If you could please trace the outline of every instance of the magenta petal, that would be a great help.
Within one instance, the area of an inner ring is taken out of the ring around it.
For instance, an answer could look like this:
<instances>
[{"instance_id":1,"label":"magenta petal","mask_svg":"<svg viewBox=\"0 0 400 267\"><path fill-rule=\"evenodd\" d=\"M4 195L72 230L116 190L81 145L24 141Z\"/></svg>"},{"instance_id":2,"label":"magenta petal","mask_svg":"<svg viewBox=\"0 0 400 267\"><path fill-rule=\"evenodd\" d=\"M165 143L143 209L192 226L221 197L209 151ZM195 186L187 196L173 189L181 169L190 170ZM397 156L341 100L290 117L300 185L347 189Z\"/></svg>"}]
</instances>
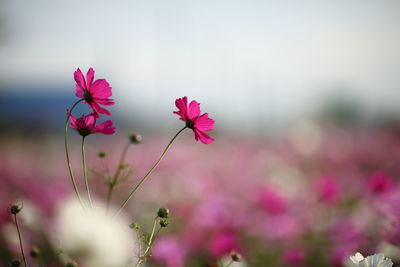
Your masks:
<instances>
[{"instance_id":1,"label":"magenta petal","mask_svg":"<svg viewBox=\"0 0 400 267\"><path fill-rule=\"evenodd\" d=\"M196 102L198 101L193 100L189 105L188 116L191 120L199 116L200 114L200 103Z\"/></svg>"},{"instance_id":2,"label":"magenta petal","mask_svg":"<svg viewBox=\"0 0 400 267\"><path fill-rule=\"evenodd\" d=\"M89 114L91 115L83 116L82 116L84 120L86 127L90 129L91 128L93 128L96 122L96 119L94 114Z\"/></svg>"},{"instance_id":3,"label":"magenta petal","mask_svg":"<svg viewBox=\"0 0 400 267\"><path fill-rule=\"evenodd\" d=\"M207 134L206 133L199 130L195 128L194 130L193 128L193 130L195 134L195 138L196 140L200 140L202 143L206 144L210 144L215 140L212 138Z\"/></svg>"},{"instance_id":4,"label":"magenta petal","mask_svg":"<svg viewBox=\"0 0 400 267\"><path fill-rule=\"evenodd\" d=\"M194 120L194 127L201 131L210 131L214 129L214 120L210 118L208 118L208 113L204 113L204 114Z\"/></svg>"},{"instance_id":5,"label":"magenta petal","mask_svg":"<svg viewBox=\"0 0 400 267\"><path fill-rule=\"evenodd\" d=\"M70 119L69 117L70 123L70 128L75 129L77 129L76 122L76 120L74 116L72 115L74 114L70 114Z\"/></svg>"},{"instance_id":6,"label":"magenta petal","mask_svg":"<svg viewBox=\"0 0 400 267\"><path fill-rule=\"evenodd\" d=\"M113 105L115 104L113 100L111 99L95 99L95 103L96 102L101 105L106 105L110 106L108 105Z\"/></svg>"},{"instance_id":7,"label":"magenta petal","mask_svg":"<svg viewBox=\"0 0 400 267\"><path fill-rule=\"evenodd\" d=\"M89 90L90 92L92 81L93 83L94 76L94 72L93 68L90 68L87 73L86 78L86 88L90 89Z\"/></svg>"},{"instance_id":8,"label":"magenta petal","mask_svg":"<svg viewBox=\"0 0 400 267\"><path fill-rule=\"evenodd\" d=\"M94 98L100 99L104 99L110 97L112 94L112 87L110 87L109 83L104 79L98 79L91 85L90 90Z\"/></svg>"},{"instance_id":9,"label":"magenta petal","mask_svg":"<svg viewBox=\"0 0 400 267\"><path fill-rule=\"evenodd\" d=\"M110 135L115 133L116 132L116 128L112 125L113 123L113 121L112 120L108 120L98 125L95 125L93 132L98 133L100 133Z\"/></svg>"},{"instance_id":10,"label":"magenta petal","mask_svg":"<svg viewBox=\"0 0 400 267\"><path fill-rule=\"evenodd\" d=\"M78 68L74 73L74 78L77 84L77 86L79 86L82 90L86 88L86 84L85 79L80 69Z\"/></svg>"},{"instance_id":11,"label":"magenta petal","mask_svg":"<svg viewBox=\"0 0 400 267\"><path fill-rule=\"evenodd\" d=\"M90 103L90 105L92 108L95 114L96 119L97 117L98 119L99 115L98 113L99 113L107 115L111 115L111 114L108 110L101 107L95 102L91 102L93 103Z\"/></svg>"},{"instance_id":12,"label":"magenta petal","mask_svg":"<svg viewBox=\"0 0 400 267\"><path fill-rule=\"evenodd\" d=\"M84 91L77 83L76 86L76 96L80 98L83 98L84 96Z\"/></svg>"},{"instance_id":13,"label":"magenta petal","mask_svg":"<svg viewBox=\"0 0 400 267\"><path fill-rule=\"evenodd\" d=\"M187 98L185 95L185 97L177 99L176 98L175 104L178 109L179 110L174 112L174 113L180 116L181 116L181 120L186 120L184 119L188 118L188 109Z\"/></svg>"}]
</instances>

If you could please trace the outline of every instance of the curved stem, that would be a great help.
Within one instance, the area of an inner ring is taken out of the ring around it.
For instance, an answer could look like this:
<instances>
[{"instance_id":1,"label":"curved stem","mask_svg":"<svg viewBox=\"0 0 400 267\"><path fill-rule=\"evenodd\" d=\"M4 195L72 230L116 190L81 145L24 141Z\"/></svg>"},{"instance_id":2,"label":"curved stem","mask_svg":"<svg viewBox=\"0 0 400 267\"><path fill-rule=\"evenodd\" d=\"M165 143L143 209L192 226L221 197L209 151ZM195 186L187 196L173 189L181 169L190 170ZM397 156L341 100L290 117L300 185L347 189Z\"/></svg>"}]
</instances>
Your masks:
<instances>
[{"instance_id":1,"label":"curved stem","mask_svg":"<svg viewBox=\"0 0 400 267\"><path fill-rule=\"evenodd\" d=\"M88 181L87 169L86 164L85 147L85 137L86 136L82 137L82 144L81 149L82 153L83 169L84 180L87 193L87 195L90 207L92 208L92 202L90 194L89 186Z\"/></svg>"},{"instance_id":2,"label":"curved stem","mask_svg":"<svg viewBox=\"0 0 400 267\"><path fill-rule=\"evenodd\" d=\"M71 109L68 110L65 125L64 137L65 149L67 164L69 173L73 187L74 190L76 195L77 196L82 207L84 208L84 206L78 190L77 187L74 176L70 160L69 156L68 145L68 125L71 113L77 104L84 100L85 99L81 99L76 102L75 102L71 108Z\"/></svg>"},{"instance_id":3,"label":"curved stem","mask_svg":"<svg viewBox=\"0 0 400 267\"><path fill-rule=\"evenodd\" d=\"M23 259L25 267L27 267L28 266L26 260L24 252L22 243L22 239L20 231L18 222L17 217L16 213L15 215L14 213L14 218L18 234L20 246L21 252Z\"/></svg>"},{"instance_id":4,"label":"curved stem","mask_svg":"<svg viewBox=\"0 0 400 267\"><path fill-rule=\"evenodd\" d=\"M116 217L126 205L131 198L137 190L142 184L149 176L158 165L161 161L165 155L169 148L173 142L181 132L187 128L186 126L179 130L175 135L170 141L167 145L163 151L161 155L157 161L150 169L145 175L139 182L132 190L126 199L117 211L115 215Z\"/></svg>"},{"instance_id":5,"label":"curved stem","mask_svg":"<svg viewBox=\"0 0 400 267\"><path fill-rule=\"evenodd\" d=\"M122 169L121 170L121 165L124 161L126 157L126 155L131 144L130 141L124 148L122 152L120 160L117 166L117 167L116 171L109 184L109 186L107 196L107 210L108 210L111 203L112 196L113 190L116 185L120 174Z\"/></svg>"}]
</instances>

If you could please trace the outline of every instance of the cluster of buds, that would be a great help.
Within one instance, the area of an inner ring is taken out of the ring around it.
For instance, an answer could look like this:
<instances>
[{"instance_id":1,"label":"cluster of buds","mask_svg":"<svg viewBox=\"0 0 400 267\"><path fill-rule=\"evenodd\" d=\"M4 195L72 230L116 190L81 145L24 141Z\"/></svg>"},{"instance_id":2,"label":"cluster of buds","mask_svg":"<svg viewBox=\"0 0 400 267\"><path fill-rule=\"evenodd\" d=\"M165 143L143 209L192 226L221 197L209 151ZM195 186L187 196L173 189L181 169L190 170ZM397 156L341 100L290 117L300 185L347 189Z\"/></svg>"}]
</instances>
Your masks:
<instances>
[{"instance_id":1,"label":"cluster of buds","mask_svg":"<svg viewBox=\"0 0 400 267\"><path fill-rule=\"evenodd\" d=\"M168 221L169 215L169 209L163 207L159 208L159 209L157 213L157 215L160 219L160 226L163 227L167 227L169 223Z\"/></svg>"}]
</instances>

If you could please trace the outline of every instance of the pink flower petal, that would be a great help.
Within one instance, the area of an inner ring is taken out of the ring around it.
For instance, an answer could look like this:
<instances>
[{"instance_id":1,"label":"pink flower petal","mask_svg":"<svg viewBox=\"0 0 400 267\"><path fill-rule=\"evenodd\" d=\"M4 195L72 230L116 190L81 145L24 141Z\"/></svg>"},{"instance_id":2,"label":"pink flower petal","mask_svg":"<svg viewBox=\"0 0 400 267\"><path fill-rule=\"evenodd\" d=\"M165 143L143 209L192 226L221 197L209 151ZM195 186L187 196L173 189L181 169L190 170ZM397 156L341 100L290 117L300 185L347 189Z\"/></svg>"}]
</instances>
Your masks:
<instances>
[{"instance_id":1,"label":"pink flower petal","mask_svg":"<svg viewBox=\"0 0 400 267\"><path fill-rule=\"evenodd\" d=\"M115 104L113 100L114 99L95 99L95 103L96 102L101 105L106 105L110 106L108 105L113 105Z\"/></svg>"},{"instance_id":2,"label":"pink flower petal","mask_svg":"<svg viewBox=\"0 0 400 267\"><path fill-rule=\"evenodd\" d=\"M98 125L95 125L93 129L93 132L96 133L101 133L109 135L114 134L116 132L116 128L113 126L113 122L112 120L108 120Z\"/></svg>"},{"instance_id":3,"label":"pink flower petal","mask_svg":"<svg viewBox=\"0 0 400 267\"><path fill-rule=\"evenodd\" d=\"M85 86L86 84L85 79L80 69L78 68L74 73L74 78L77 84L77 89L79 85L79 88L83 90L87 86Z\"/></svg>"},{"instance_id":4,"label":"pink flower petal","mask_svg":"<svg viewBox=\"0 0 400 267\"><path fill-rule=\"evenodd\" d=\"M194 120L194 127L201 131L210 131L214 129L214 120L210 118L208 118L208 113L205 113L203 114Z\"/></svg>"},{"instance_id":5,"label":"pink flower petal","mask_svg":"<svg viewBox=\"0 0 400 267\"><path fill-rule=\"evenodd\" d=\"M195 139L196 141L199 140L203 143L206 144L210 144L215 140L212 138L207 134L206 133L195 128L194 130L193 128L193 130L195 134Z\"/></svg>"},{"instance_id":6,"label":"pink flower petal","mask_svg":"<svg viewBox=\"0 0 400 267\"><path fill-rule=\"evenodd\" d=\"M69 117L70 123L70 128L75 129L77 129L76 122L76 120L74 116L72 115L74 114L70 114L70 119Z\"/></svg>"},{"instance_id":7,"label":"pink flower petal","mask_svg":"<svg viewBox=\"0 0 400 267\"><path fill-rule=\"evenodd\" d=\"M188 116L187 98L185 95L185 97L177 99L176 98L175 104L179 111L176 111L173 113L179 115L181 120L185 121Z\"/></svg>"},{"instance_id":8,"label":"pink flower petal","mask_svg":"<svg viewBox=\"0 0 400 267\"><path fill-rule=\"evenodd\" d=\"M199 102L193 100L189 105L188 116L188 118L192 120L200 115L200 103L197 103Z\"/></svg>"},{"instance_id":9,"label":"pink flower petal","mask_svg":"<svg viewBox=\"0 0 400 267\"><path fill-rule=\"evenodd\" d=\"M99 116L98 112L99 113L107 115L111 115L111 114L108 110L101 107L95 102L93 102L89 104L92 108L94 112L95 117L98 118Z\"/></svg>"},{"instance_id":10,"label":"pink flower petal","mask_svg":"<svg viewBox=\"0 0 400 267\"><path fill-rule=\"evenodd\" d=\"M90 93L91 91L91 85L93 81L94 77L94 72L93 68L90 68L87 73L86 78L86 88L89 89Z\"/></svg>"},{"instance_id":11,"label":"pink flower petal","mask_svg":"<svg viewBox=\"0 0 400 267\"><path fill-rule=\"evenodd\" d=\"M112 87L110 87L109 83L104 79L97 79L91 86L90 91L92 94L94 98L100 99L104 99L110 97L112 94Z\"/></svg>"}]
</instances>

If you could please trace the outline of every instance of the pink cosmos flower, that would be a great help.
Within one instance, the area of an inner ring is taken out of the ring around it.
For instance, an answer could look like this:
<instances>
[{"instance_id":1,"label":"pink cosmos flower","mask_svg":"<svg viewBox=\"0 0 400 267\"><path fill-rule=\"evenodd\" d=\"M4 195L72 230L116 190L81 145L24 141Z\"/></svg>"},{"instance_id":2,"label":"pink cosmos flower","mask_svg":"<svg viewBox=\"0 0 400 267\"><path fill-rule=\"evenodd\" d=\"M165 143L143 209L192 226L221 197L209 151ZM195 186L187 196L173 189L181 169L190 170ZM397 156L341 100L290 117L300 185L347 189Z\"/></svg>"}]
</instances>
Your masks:
<instances>
[{"instance_id":1,"label":"pink cosmos flower","mask_svg":"<svg viewBox=\"0 0 400 267\"><path fill-rule=\"evenodd\" d=\"M388 193L394 190L395 186L394 182L393 182L392 178L385 173L380 171L374 173L369 179L367 183L367 185L368 191L374 194L383 194Z\"/></svg>"},{"instance_id":2,"label":"pink cosmos flower","mask_svg":"<svg viewBox=\"0 0 400 267\"><path fill-rule=\"evenodd\" d=\"M259 202L268 214L275 215L281 214L285 212L287 209L287 205L286 201L282 195L276 190L268 188L263 188L261 191L259 198Z\"/></svg>"},{"instance_id":3,"label":"pink cosmos flower","mask_svg":"<svg viewBox=\"0 0 400 267\"><path fill-rule=\"evenodd\" d=\"M200 103L194 100L188 105L188 101L186 96L182 98L176 99L175 104L179 111L172 112L180 116L180 120L185 121L187 127L194 131L196 141L199 140L205 144L209 144L215 140L205 133L214 129L214 120L208 117L208 113L203 113L205 114L200 115Z\"/></svg>"},{"instance_id":4,"label":"pink cosmos flower","mask_svg":"<svg viewBox=\"0 0 400 267\"><path fill-rule=\"evenodd\" d=\"M340 185L338 181L332 177L328 176L325 176L318 179L315 184L315 188L317 192L319 199L321 200L327 204L335 204L339 202L341 197L341 189Z\"/></svg>"},{"instance_id":5,"label":"pink cosmos flower","mask_svg":"<svg viewBox=\"0 0 400 267\"><path fill-rule=\"evenodd\" d=\"M94 116L97 118L99 117L99 113L108 115L112 115L108 110L101 107L98 105L104 105L109 106L114 104L113 100L108 98L112 95L112 89L109 84L105 79L99 79L93 82L94 78L94 71L91 67L88 71L86 75L86 80L79 68L78 68L74 73L74 78L76 82L76 96L84 99L86 103L90 106L93 111Z\"/></svg>"},{"instance_id":6,"label":"pink cosmos flower","mask_svg":"<svg viewBox=\"0 0 400 267\"><path fill-rule=\"evenodd\" d=\"M77 130L80 135L84 137L91 134L96 133L100 133L110 135L115 133L116 129L113 125L112 126L113 122L112 120L108 120L98 125L96 123L96 117L93 113L88 115L84 115L77 119L71 114L70 117L70 127L73 129Z\"/></svg>"}]
</instances>

